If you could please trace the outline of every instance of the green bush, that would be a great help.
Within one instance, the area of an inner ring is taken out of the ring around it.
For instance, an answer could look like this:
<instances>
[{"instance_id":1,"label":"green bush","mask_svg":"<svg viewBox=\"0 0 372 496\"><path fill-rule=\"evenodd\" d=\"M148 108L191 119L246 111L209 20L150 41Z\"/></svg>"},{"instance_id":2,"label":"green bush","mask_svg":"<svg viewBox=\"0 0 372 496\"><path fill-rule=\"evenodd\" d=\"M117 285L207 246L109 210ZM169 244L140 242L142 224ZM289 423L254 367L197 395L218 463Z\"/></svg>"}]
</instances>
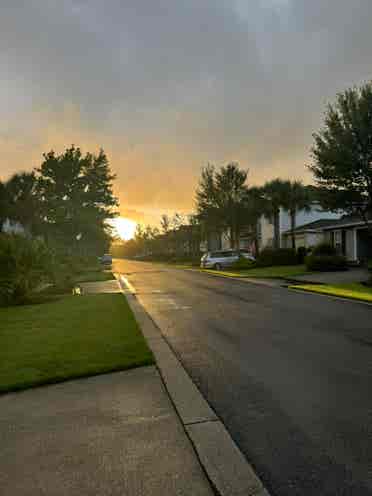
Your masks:
<instances>
[{"instance_id":1,"label":"green bush","mask_svg":"<svg viewBox=\"0 0 372 496\"><path fill-rule=\"evenodd\" d=\"M312 255L321 256L325 255L326 256L333 256L337 254L336 249L331 245L327 243L320 243L313 248L311 253Z\"/></svg>"},{"instance_id":2,"label":"green bush","mask_svg":"<svg viewBox=\"0 0 372 496\"><path fill-rule=\"evenodd\" d=\"M240 256L238 261L234 262L234 264L230 267L234 270L245 270L253 268L257 264L253 261L248 259L243 256Z\"/></svg>"},{"instance_id":3,"label":"green bush","mask_svg":"<svg viewBox=\"0 0 372 496\"><path fill-rule=\"evenodd\" d=\"M38 239L32 239L19 235L14 235L0 234L0 305L21 304L27 301L34 290L38 288L44 282L50 281L52 277L52 263L53 257L44 242Z\"/></svg>"},{"instance_id":4,"label":"green bush","mask_svg":"<svg viewBox=\"0 0 372 496\"><path fill-rule=\"evenodd\" d=\"M308 254L308 250L306 247L302 246L297 248L297 260L298 264L303 264L305 260L306 255Z\"/></svg>"},{"instance_id":5,"label":"green bush","mask_svg":"<svg viewBox=\"0 0 372 496\"><path fill-rule=\"evenodd\" d=\"M282 248L278 249L267 248L262 250L256 262L257 266L262 267L272 266L289 265L297 265L297 258L296 251L293 249Z\"/></svg>"},{"instance_id":6,"label":"green bush","mask_svg":"<svg viewBox=\"0 0 372 496\"><path fill-rule=\"evenodd\" d=\"M369 272L372 272L372 260L369 260L367 264L367 269L368 267Z\"/></svg>"},{"instance_id":7,"label":"green bush","mask_svg":"<svg viewBox=\"0 0 372 496\"><path fill-rule=\"evenodd\" d=\"M344 256L336 255L317 255L313 253L306 257L305 261L307 269L311 271L328 271L347 270L347 261Z\"/></svg>"}]
</instances>

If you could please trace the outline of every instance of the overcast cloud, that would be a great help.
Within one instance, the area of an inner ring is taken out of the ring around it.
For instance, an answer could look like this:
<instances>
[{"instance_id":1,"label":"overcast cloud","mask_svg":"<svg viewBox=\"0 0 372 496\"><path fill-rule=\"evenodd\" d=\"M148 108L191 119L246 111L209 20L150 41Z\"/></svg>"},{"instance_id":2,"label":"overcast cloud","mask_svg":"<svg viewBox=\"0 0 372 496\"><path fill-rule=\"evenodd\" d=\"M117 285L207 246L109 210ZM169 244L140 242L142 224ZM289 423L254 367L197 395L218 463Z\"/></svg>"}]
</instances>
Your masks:
<instances>
[{"instance_id":1,"label":"overcast cloud","mask_svg":"<svg viewBox=\"0 0 372 496\"><path fill-rule=\"evenodd\" d=\"M311 135L320 125L325 104L341 89L370 80L372 69L372 2L368 0L146 0L85 0L0 0L0 105L2 117L0 124L0 142L2 149L0 176L5 177L19 169L29 169L39 164L41 153L52 147L59 151L71 143L79 144L85 149L104 147L118 176L116 190L121 200L123 214L149 219L163 210L186 210L192 207L194 190L200 167L209 161L221 163L236 159L250 171L250 181L256 184L279 175L311 179L303 166L308 160Z\"/></svg>"}]
</instances>

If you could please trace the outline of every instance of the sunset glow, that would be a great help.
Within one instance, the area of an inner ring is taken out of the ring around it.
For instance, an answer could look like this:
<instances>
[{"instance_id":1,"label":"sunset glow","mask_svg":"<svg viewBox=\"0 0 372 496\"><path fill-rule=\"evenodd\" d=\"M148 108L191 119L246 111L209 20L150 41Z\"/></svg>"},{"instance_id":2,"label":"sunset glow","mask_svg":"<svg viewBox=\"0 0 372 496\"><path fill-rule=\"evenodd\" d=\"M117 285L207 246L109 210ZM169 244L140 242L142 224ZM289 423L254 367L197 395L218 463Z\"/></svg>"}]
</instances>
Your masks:
<instances>
[{"instance_id":1,"label":"sunset glow","mask_svg":"<svg viewBox=\"0 0 372 496\"><path fill-rule=\"evenodd\" d=\"M132 220L127 218L122 217L118 217L111 220L110 223L114 228L115 230L114 234L118 235L121 239L126 240L133 238L136 227L136 223Z\"/></svg>"}]
</instances>

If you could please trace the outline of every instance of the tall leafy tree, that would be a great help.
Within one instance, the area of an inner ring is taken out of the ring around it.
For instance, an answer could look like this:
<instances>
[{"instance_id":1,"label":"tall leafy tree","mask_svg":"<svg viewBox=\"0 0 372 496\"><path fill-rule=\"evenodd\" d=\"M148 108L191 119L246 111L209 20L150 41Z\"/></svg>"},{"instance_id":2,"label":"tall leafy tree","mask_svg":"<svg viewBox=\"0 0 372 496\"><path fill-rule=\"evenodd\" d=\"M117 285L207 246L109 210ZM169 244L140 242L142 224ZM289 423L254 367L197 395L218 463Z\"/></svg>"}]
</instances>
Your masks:
<instances>
[{"instance_id":1,"label":"tall leafy tree","mask_svg":"<svg viewBox=\"0 0 372 496\"><path fill-rule=\"evenodd\" d=\"M345 210L353 214L358 214L366 223L372 234L372 226L368 223L372 210L372 83L369 82L359 88L351 88L337 95L335 104L329 104L326 110L323 128L319 132L314 134L314 144L312 148L312 163L309 167L313 173L320 190L320 201L325 208L333 210Z\"/></svg>"},{"instance_id":2,"label":"tall leafy tree","mask_svg":"<svg viewBox=\"0 0 372 496\"><path fill-rule=\"evenodd\" d=\"M244 197L247 191L247 187L246 183L248 171L241 169L237 163L233 162L222 167L218 170L212 165L203 168L196 195L196 202L199 219L206 225L209 230L221 231L225 230L229 233L230 243L232 248L238 247L240 233L241 229L245 222L244 216L245 212Z\"/></svg>"},{"instance_id":3,"label":"tall leafy tree","mask_svg":"<svg viewBox=\"0 0 372 496\"><path fill-rule=\"evenodd\" d=\"M28 231L35 234L39 233L41 224L40 213L40 198L37 189L37 180L34 173L23 172L15 174L1 186L2 191L1 195L5 206L5 218L18 222Z\"/></svg>"},{"instance_id":4,"label":"tall leafy tree","mask_svg":"<svg viewBox=\"0 0 372 496\"><path fill-rule=\"evenodd\" d=\"M37 172L38 176L38 192L40 196L42 217L45 224L46 235L68 248L86 253L96 253L106 249L110 238L109 227L105 221L117 214L113 208L119 204L113 194L112 183L114 177L111 173L108 160L102 149L97 156L89 153L83 156L79 148L72 146L59 155L52 151L44 155L44 160Z\"/></svg>"},{"instance_id":5,"label":"tall leafy tree","mask_svg":"<svg viewBox=\"0 0 372 496\"><path fill-rule=\"evenodd\" d=\"M6 184L1 181L0 182L0 232L2 231L4 223L6 220L8 216L9 202L8 193L5 185Z\"/></svg>"}]
</instances>

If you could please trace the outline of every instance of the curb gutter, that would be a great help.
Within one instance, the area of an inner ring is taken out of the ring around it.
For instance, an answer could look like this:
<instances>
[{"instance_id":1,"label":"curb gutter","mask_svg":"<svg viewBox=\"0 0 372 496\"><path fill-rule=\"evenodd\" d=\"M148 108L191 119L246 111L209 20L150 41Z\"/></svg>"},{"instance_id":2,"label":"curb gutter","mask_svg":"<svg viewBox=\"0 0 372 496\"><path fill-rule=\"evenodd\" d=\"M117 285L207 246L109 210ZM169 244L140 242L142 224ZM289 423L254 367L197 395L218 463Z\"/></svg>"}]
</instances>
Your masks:
<instances>
[{"instance_id":1,"label":"curb gutter","mask_svg":"<svg viewBox=\"0 0 372 496\"><path fill-rule=\"evenodd\" d=\"M137 299L135 290L123 275L114 274L131 308L149 346L154 354L158 368L166 389L200 462L212 486L220 496L270 496L253 469L235 443L221 421L216 415L193 382L162 334L142 305Z\"/></svg>"}]
</instances>

